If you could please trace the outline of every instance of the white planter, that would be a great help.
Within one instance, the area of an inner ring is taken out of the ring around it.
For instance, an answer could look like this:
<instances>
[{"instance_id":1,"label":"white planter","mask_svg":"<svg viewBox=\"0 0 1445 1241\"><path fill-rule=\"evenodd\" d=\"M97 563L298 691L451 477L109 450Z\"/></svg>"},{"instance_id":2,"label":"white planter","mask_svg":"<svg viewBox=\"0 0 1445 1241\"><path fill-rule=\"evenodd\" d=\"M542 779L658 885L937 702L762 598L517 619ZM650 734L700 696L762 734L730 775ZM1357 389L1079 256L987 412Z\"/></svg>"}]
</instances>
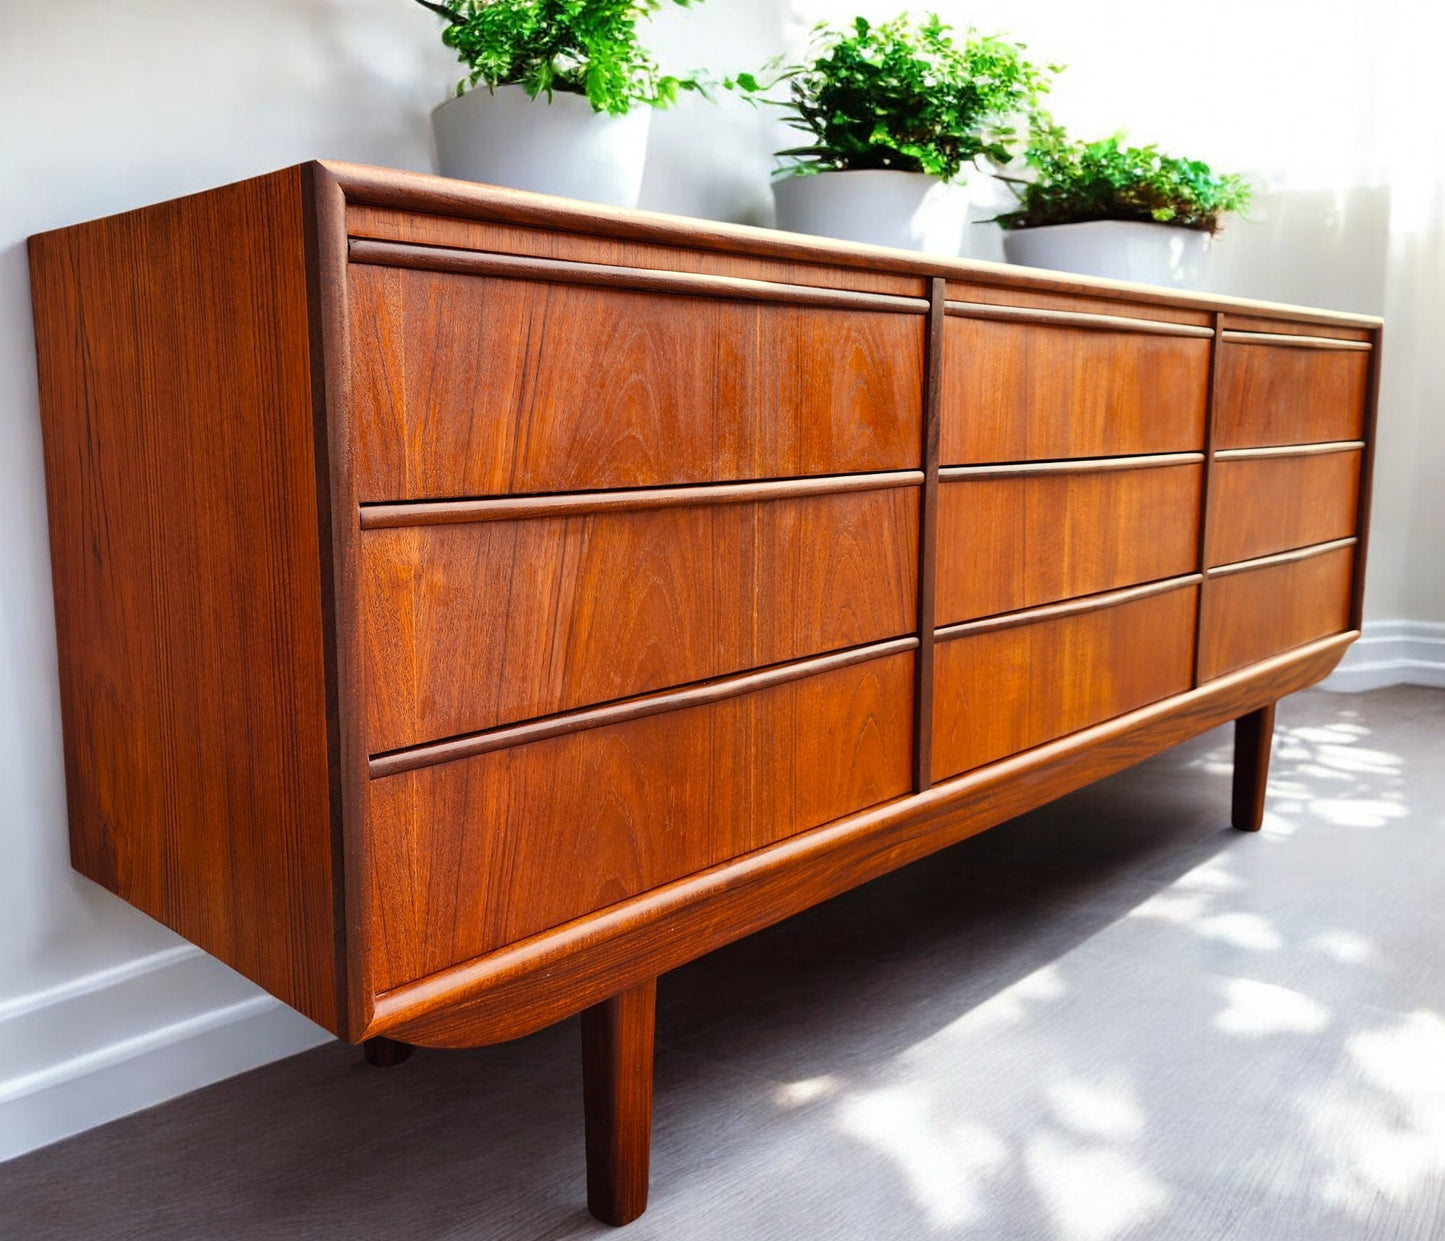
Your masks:
<instances>
[{"instance_id":1,"label":"white planter","mask_svg":"<svg viewBox=\"0 0 1445 1241\"><path fill-rule=\"evenodd\" d=\"M1207 271L1212 235L1201 231L1151 223L1117 221L1095 221L1004 231L1004 252L1009 263L1141 283L1190 288L1199 287Z\"/></svg>"},{"instance_id":2,"label":"white planter","mask_svg":"<svg viewBox=\"0 0 1445 1241\"><path fill-rule=\"evenodd\" d=\"M778 228L790 231L946 255L959 254L967 215L968 199L966 184L943 182L923 174L884 170L859 170L790 176L773 183Z\"/></svg>"},{"instance_id":3,"label":"white planter","mask_svg":"<svg viewBox=\"0 0 1445 1241\"><path fill-rule=\"evenodd\" d=\"M583 96L556 92L550 105L544 96L529 98L521 86L508 85L489 92L483 85L434 109L432 119L441 175L620 206L635 207L639 198L652 108L642 104L620 118L595 112Z\"/></svg>"}]
</instances>

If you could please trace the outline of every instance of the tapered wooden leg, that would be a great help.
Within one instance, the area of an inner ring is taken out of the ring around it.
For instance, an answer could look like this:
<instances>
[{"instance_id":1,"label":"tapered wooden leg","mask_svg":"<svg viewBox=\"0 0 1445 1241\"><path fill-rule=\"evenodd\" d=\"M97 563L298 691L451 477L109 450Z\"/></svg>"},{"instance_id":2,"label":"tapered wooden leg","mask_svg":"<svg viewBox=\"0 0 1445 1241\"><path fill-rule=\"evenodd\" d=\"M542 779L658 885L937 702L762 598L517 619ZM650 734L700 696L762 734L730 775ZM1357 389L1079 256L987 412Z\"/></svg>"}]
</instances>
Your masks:
<instances>
[{"instance_id":1,"label":"tapered wooden leg","mask_svg":"<svg viewBox=\"0 0 1445 1241\"><path fill-rule=\"evenodd\" d=\"M1258 831L1262 824L1275 714L1275 703L1271 704L1238 719L1235 724L1235 739L1232 807L1232 823L1237 830Z\"/></svg>"},{"instance_id":2,"label":"tapered wooden leg","mask_svg":"<svg viewBox=\"0 0 1445 1241\"><path fill-rule=\"evenodd\" d=\"M400 1042L380 1036L364 1040L363 1047L365 1059L369 1064L379 1067L392 1067L400 1064L410 1057L414 1049L411 1044Z\"/></svg>"},{"instance_id":3,"label":"tapered wooden leg","mask_svg":"<svg viewBox=\"0 0 1445 1241\"><path fill-rule=\"evenodd\" d=\"M602 1222L616 1226L627 1224L644 1212L648 1198L653 1075L656 981L651 980L583 1012L581 1017L588 1199L589 1211Z\"/></svg>"}]
</instances>

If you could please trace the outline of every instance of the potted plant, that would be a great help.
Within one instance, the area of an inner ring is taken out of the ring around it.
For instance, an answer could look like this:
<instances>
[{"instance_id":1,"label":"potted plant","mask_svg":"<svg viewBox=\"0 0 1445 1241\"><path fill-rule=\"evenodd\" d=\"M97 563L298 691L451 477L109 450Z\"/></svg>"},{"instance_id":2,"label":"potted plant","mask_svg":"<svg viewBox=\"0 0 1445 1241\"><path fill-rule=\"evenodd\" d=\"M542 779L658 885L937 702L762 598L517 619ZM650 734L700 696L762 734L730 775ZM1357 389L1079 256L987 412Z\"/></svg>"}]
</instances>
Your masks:
<instances>
[{"instance_id":1,"label":"potted plant","mask_svg":"<svg viewBox=\"0 0 1445 1241\"><path fill-rule=\"evenodd\" d=\"M417 0L423 6L447 20L441 37L470 71L457 85L455 97L437 107L432 118L442 174L623 206L636 206L640 190L651 108L674 102L680 91L700 89L697 79L663 75L638 36L637 22L660 8L666 0ZM696 0L670 0L683 7Z\"/></svg>"},{"instance_id":2,"label":"potted plant","mask_svg":"<svg viewBox=\"0 0 1445 1241\"><path fill-rule=\"evenodd\" d=\"M995 218L1004 229L1005 256L1013 263L1138 282L1194 287L1203 281L1212 242L1226 214L1244 210L1250 199L1250 187L1240 175L1215 173L1203 162L1164 155L1153 146L1129 147L1118 134L1096 142L1072 141L1056 122L1039 117L1024 156L1033 178L1003 177L1017 197L1018 208Z\"/></svg>"},{"instance_id":3,"label":"potted plant","mask_svg":"<svg viewBox=\"0 0 1445 1241\"><path fill-rule=\"evenodd\" d=\"M1044 73L1024 58L1022 45L970 32L960 44L935 13L916 24L905 14L877 26L860 17L844 29L816 27L802 63L784 68L765 85L747 73L729 84L758 94L786 81L788 123L810 136L809 144L778 152L788 163L774 186L778 227L852 240L957 254L968 202L959 175L982 156L1003 164L1010 158L1011 120L1031 108L1048 83Z\"/></svg>"}]
</instances>

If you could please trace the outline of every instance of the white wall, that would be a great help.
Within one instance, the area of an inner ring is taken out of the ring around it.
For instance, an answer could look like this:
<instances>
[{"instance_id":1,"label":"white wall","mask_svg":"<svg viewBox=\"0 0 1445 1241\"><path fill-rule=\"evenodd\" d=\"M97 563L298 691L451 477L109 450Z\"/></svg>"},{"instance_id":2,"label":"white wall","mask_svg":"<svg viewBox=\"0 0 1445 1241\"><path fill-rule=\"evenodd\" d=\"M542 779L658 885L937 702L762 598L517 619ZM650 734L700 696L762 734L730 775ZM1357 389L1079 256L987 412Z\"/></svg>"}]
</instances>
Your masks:
<instances>
[{"instance_id":1,"label":"white wall","mask_svg":"<svg viewBox=\"0 0 1445 1241\"><path fill-rule=\"evenodd\" d=\"M429 171L428 109L458 76L428 14L403 0L252 0L242 5L201 5L192 0L3 0L0 12L0 600L0 1158L318 1040L321 1032L69 870L41 453L24 244L26 235L321 155ZM1439 321L1442 254L1439 228L1410 230L1377 159L1379 119L1350 92L1391 34L1388 23L1355 7L1316 5L1302 24L1293 5L1223 0L1201 21L1190 11L1171 22L1152 0L1109 5L1107 26L1098 9L1057 0L939 5L948 17L1024 37L1041 57L1072 63L1056 97L1059 116L1088 131L1131 123L1134 134L1271 178L1253 223L1233 225L1220 256L1217 286L1225 291L1391 314L1392 325L1369 613L1382 619L1445 623L1445 462L1437 425L1445 384L1427 338L1426 317ZM643 205L763 224L771 218L766 175L780 127L766 111L691 101L656 121ZM664 14L654 40L672 68L746 69L797 39L817 16L848 17L852 4L713 0L698 11ZM969 246L978 257L998 256L993 229L975 228ZM1417 187L1408 212L1438 221L1440 200L1422 207Z\"/></svg>"}]
</instances>

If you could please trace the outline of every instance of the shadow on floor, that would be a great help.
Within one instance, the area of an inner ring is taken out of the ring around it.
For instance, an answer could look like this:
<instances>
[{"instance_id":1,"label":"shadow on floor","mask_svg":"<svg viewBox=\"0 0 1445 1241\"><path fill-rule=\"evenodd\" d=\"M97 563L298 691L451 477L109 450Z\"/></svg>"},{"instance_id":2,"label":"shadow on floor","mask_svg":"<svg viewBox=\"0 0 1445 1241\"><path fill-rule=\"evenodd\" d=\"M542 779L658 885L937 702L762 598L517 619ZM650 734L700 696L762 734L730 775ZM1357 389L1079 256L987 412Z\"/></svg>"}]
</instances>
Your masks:
<instances>
[{"instance_id":1,"label":"shadow on floor","mask_svg":"<svg viewBox=\"0 0 1445 1241\"><path fill-rule=\"evenodd\" d=\"M1310 1137L1335 1122L1363 1133L1377 1119L1340 1066L1352 1039L1429 1009L1421 1001L1445 976L1438 962L1401 973L1413 945L1445 925L1420 914L1437 896L1442 777L1421 760L1445 727L1445 694L1396 690L1358 698L1309 693L1284 703L1266 832L1247 838L1227 828L1230 732L1223 729L668 974L661 982L653 1205L628 1238L1045 1237L1089 1241L1134 1237L1428 1236L1445 1184L1445 1127L1436 1165L1432 1108L1394 1132L1396 1159L1414 1159L1412 1180L1372 1181L1367 1156ZM465 1052L421 1052L397 1069L370 1069L355 1049L328 1044L0 1166L0 1236L8 1238L556 1238L612 1234L585 1215L577 1031L572 1020L511 1044ZM1323 1112L1302 1112L1298 1087L1313 1072ZM1402 860L1371 877L1387 832ZM1381 913L1360 905L1372 886L1391 906ZM1334 957L1309 945L1333 931Z\"/></svg>"}]
</instances>

